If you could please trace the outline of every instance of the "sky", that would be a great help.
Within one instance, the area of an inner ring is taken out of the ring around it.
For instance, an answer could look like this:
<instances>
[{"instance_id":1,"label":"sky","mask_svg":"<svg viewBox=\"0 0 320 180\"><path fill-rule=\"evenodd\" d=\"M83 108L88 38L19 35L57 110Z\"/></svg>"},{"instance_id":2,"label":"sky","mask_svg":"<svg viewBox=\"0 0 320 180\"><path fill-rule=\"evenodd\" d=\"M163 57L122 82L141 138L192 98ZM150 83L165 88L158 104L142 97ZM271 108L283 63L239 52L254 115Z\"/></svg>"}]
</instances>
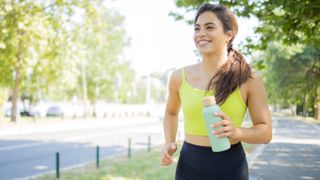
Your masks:
<instances>
[{"instance_id":1,"label":"sky","mask_svg":"<svg viewBox=\"0 0 320 180\"><path fill-rule=\"evenodd\" d=\"M197 63L199 57L196 57L194 52L196 49L193 40L193 25L188 25L183 21L175 21L174 18L168 15L170 11L178 10L177 9L173 0L112 0L108 5L116 9L125 17L124 26L126 30L127 37L130 37L131 41L130 46L125 49L124 56L125 59L131 61L132 68L136 71L139 76L147 75L153 72L164 72L169 69L174 68L180 68L192 64ZM257 21L253 19L242 19L238 18L239 30L238 34L234 42L235 48L239 42L244 41L245 37L253 34L253 28L257 23Z\"/></svg>"}]
</instances>

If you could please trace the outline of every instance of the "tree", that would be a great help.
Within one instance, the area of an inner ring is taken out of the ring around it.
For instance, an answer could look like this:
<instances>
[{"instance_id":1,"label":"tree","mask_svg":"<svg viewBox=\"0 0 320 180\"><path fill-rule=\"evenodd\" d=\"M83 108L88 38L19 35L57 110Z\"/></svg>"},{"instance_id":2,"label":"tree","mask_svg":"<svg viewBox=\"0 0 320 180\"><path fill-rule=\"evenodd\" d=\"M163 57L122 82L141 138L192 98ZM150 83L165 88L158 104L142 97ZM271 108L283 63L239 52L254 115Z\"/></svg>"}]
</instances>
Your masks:
<instances>
[{"instance_id":1,"label":"tree","mask_svg":"<svg viewBox=\"0 0 320 180\"><path fill-rule=\"evenodd\" d=\"M127 45L124 28L122 27L123 17L115 11L107 8L101 1L76 0L26 1L13 1L0 0L0 76L0 87L12 87L12 121L16 120L15 114L16 104L18 97L25 98L32 102L44 98L54 100L63 100L70 99L76 95L83 95L85 102L89 99L93 104L98 98L109 99L113 99L114 85L115 74L119 73L123 76L123 80L129 82L122 84L121 88L130 89L131 81L134 76L129 63L121 59L121 54L125 45Z\"/></svg>"},{"instance_id":2,"label":"tree","mask_svg":"<svg viewBox=\"0 0 320 180\"><path fill-rule=\"evenodd\" d=\"M130 68L130 64L123 60L121 56L123 49L127 44L127 41L125 37L125 32L123 25L124 17L122 16L116 11L109 9L102 4L96 3L83 14L84 20L80 23L75 25L73 30L72 41L75 50L71 58L77 60L79 71L82 71L81 76L78 76L78 86L75 88L82 89L83 97L86 104L88 99L95 108L95 104L98 99L114 100L116 94L122 97L125 97L122 92L126 89L130 89L130 82L134 76L133 72ZM120 78L123 83L119 83L119 87L116 87L115 83L116 77ZM121 98L122 102L126 100Z\"/></svg>"},{"instance_id":3,"label":"tree","mask_svg":"<svg viewBox=\"0 0 320 180\"><path fill-rule=\"evenodd\" d=\"M0 0L1 11L0 19L2 19L0 23L1 34L1 38L0 42L1 46L0 53L0 70L2 78L1 83L3 85L12 87L12 115L11 119L14 123L16 120L16 107L20 86L23 79L26 75L26 68L28 64L33 62L34 58L38 55L36 52L43 44L53 38L52 33L56 27L58 29L57 19L53 14L64 4L58 1L48 5L40 2L26 1L21 2L12 0L12 1Z\"/></svg>"},{"instance_id":4,"label":"tree","mask_svg":"<svg viewBox=\"0 0 320 180\"><path fill-rule=\"evenodd\" d=\"M266 69L264 70L266 87L268 92L270 101L275 104L281 104L287 106L294 104L301 106L303 115L306 115L307 111L311 115L316 115L315 113L318 107L316 106L319 101L319 91L320 83L319 79L320 75L320 48L316 48L311 46L303 46L299 45L295 46L286 46L280 43L270 43L268 48L262 56L268 59Z\"/></svg>"},{"instance_id":5,"label":"tree","mask_svg":"<svg viewBox=\"0 0 320 180\"><path fill-rule=\"evenodd\" d=\"M308 44L312 46L320 47L320 13L320 1L301 0L297 1L277 0L278 1L268 0L255 1L241 0L236 1L232 0L216 0L212 1L206 0L176 0L176 6L185 10L183 13L171 12L172 16L179 20L184 19L184 14L192 12L204 2L218 3L223 4L231 8L238 16L247 17L253 16L257 17L261 24L255 31L260 35L260 40L258 45L255 45L256 48L265 49L267 48L268 42L281 40L284 44L295 44L297 43ZM193 20L187 19L189 23Z\"/></svg>"}]
</instances>

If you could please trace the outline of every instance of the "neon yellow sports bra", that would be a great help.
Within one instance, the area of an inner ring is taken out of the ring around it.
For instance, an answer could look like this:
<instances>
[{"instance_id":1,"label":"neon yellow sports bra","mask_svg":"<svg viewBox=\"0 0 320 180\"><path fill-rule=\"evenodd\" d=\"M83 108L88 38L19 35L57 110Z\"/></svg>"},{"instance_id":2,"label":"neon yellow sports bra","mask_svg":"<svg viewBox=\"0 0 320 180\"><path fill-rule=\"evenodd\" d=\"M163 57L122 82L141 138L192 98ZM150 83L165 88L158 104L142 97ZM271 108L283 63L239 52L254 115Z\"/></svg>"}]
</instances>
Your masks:
<instances>
[{"instance_id":1,"label":"neon yellow sports bra","mask_svg":"<svg viewBox=\"0 0 320 180\"><path fill-rule=\"evenodd\" d=\"M193 87L187 82L185 72L185 68L182 69L182 77L183 81L179 91L181 102L182 109L184 117L184 129L186 134L205 136L209 136L206 129L205 122L202 115L202 110L203 106L202 103L202 99L205 95L205 90L197 89ZM246 104L243 101L240 92L239 86L227 99L220 107L222 112L226 113L229 116L236 127L240 127L243 121L244 116L246 112L247 108ZM212 91L211 94L206 95L213 95Z\"/></svg>"}]
</instances>

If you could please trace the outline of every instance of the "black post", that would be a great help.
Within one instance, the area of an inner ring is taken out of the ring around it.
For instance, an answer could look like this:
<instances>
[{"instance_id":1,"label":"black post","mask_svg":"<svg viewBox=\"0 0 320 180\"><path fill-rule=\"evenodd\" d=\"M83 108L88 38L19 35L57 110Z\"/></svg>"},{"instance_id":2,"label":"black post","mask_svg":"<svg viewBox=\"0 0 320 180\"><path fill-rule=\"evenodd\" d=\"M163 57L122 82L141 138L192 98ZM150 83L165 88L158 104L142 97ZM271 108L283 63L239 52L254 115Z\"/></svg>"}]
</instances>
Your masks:
<instances>
[{"instance_id":1,"label":"black post","mask_svg":"<svg viewBox=\"0 0 320 180\"><path fill-rule=\"evenodd\" d=\"M59 167L60 169L59 165L60 167L59 163L60 165L59 160L59 152L56 152L56 178L59 179L60 178L60 174Z\"/></svg>"},{"instance_id":2,"label":"black post","mask_svg":"<svg viewBox=\"0 0 320 180\"><path fill-rule=\"evenodd\" d=\"M129 138L128 141L128 158L132 157L131 156L131 138Z\"/></svg>"},{"instance_id":3,"label":"black post","mask_svg":"<svg viewBox=\"0 0 320 180\"><path fill-rule=\"evenodd\" d=\"M152 151L151 150L151 137L152 136L148 135L148 152Z\"/></svg>"},{"instance_id":4,"label":"black post","mask_svg":"<svg viewBox=\"0 0 320 180\"><path fill-rule=\"evenodd\" d=\"M99 150L99 146L97 146L96 149L96 166L98 170L99 168L99 153L100 155Z\"/></svg>"}]
</instances>

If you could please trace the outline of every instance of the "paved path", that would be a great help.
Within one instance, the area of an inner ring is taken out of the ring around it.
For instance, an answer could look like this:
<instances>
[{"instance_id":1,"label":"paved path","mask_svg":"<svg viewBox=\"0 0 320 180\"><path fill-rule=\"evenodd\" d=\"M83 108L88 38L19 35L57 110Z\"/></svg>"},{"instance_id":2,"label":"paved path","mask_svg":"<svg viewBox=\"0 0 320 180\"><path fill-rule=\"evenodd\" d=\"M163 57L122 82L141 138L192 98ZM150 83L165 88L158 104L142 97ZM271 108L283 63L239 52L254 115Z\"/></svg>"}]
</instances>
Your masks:
<instances>
[{"instance_id":1,"label":"paved path","mask_svg":"<svg viewBox=\"0 0 320 180\"><path fill-rule=\"evenodd\" d=\"M320 126L310 123L281 117L283 118L274 118L274 129L275 127L272 143L265 145L259 145L256 152L248 155L248 158L250 170L250 180L320 180ZM121 124L123 125L133 123L133 120L126 119L128 120L116 121L109 121L106 126L105 122L99 120L88 123L88 121L80 121L76 122L66 121L62 123L41 123L22 125L17 125L14 127L8 127L0 126L0 139L4 139L5 136L15 135L16 136L21 136L31 134L54 132L79 129L83 129L101 127L105 126L110 127ZM145 121L144 119L140 119L141 123Z\"/></svg>"},{"instance_id":2,"label":"paved path","mask_svg":"<svg viewBox=\"0 0 320 180\"><path fill-rule=\"evenodd\" d=\"M276 120L274 124L275 128L273 139L270 144L266 145L262 152L253 162L250 168L251 179L264 180L320 180L320 126L312 123L295 120L289 117L274 118Z\"/></svg>"}]
</instances>

